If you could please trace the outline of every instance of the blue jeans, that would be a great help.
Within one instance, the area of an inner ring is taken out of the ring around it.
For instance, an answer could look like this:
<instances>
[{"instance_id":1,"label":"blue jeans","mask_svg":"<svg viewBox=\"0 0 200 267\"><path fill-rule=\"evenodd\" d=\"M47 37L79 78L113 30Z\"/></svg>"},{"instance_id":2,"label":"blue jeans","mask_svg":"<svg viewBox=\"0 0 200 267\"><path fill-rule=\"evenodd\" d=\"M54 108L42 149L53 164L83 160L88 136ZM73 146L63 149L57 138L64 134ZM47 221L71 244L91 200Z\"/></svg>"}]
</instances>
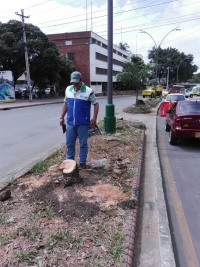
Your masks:
<instances>
[{"instance_id":1,"label":"blue jeans","mask_svg":"<svg viewBox=\"0 0 200 267\"><path fill-rule=\"evenodd\" d=\"M80 126L75 126L67 124L66 137L66 148L67 150L66 159L73 159L74 161L75 154L75 150L76 140L78 136L80 148L79 157L79 163L86 163L87 156L88 152L88 130L89 126L88 125Z\"/></svg>"}]
</instances>

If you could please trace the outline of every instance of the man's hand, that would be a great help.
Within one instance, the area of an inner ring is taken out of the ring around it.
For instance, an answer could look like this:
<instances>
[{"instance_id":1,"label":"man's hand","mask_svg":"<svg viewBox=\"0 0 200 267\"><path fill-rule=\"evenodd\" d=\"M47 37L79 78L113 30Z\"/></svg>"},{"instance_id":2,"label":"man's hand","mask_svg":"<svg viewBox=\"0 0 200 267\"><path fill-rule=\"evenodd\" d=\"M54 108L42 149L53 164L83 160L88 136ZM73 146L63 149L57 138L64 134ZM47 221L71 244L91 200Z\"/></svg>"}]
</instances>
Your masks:
<instances>
[{"instance_id":1,"label":"man's hand","mask_svg":"<svg viewBox=\"0 0 200 267\"><path fill-rule=\"evenodd\" d=\"M94 119L93 118L90 122L90 126L96 126L96 120Z\"/></svg>"},{"instance_id":2,"label":"man's hand","mask_svg":"<svg viewBox=\"0 0 200 267\"><path fill-rule=\"evenodd\" d=\"M64 122L64 118L60 118L60 126L63 126Z\"/></svg>"},{"instance_id":3,"label":"man's hand","mask_svg":"<svg viewBox=\"0 0 200 267\"><path fill-rule=\"evenodd\" d=\"M64 102L62 108L60 120L60 126L63 126L64 124L64 118L67 111L67 104L68 103Z\"/></svg>"}]
</instances>

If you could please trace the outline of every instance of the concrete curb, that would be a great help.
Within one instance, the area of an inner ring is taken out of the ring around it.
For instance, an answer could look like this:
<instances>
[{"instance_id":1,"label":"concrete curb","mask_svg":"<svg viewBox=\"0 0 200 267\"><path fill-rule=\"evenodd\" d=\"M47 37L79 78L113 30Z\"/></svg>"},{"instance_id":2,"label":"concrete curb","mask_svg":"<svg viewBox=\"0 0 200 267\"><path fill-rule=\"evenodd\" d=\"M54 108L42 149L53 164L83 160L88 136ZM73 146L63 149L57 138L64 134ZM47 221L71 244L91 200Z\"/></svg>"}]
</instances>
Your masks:
<instances>
[{"instance_id":1,"label":"concrete curb","mask_svg":"<svg viewBox=\"0 0 200 267\"><path fill-rule=\"evenodd\" d=\"M130 211L126 219L125 238L123 244L126 249L123 251L122 256L122 261L123 267L133 267L134 251L135 242L136 238L136 230L137 226L138 208L139 196L140 190L141 178L142 162L143 162L144 150L145 132L143 129L141 136L142 149L141 149L137 167L137 173L133 176L132 181L133 181L132 194L132 199L135 200L136 204L135 209Z\"/></svg>"},{"instance_id":2,"label":"concrete curb","mask_svg":"<svg viewBox=\"0 0 200 267\"><path fill-rule=\"evenodd\" d=\"M2 107L4 106L2 106L1 105L0 110L6 110L13 109L22 108L36 106L44 105L57 104L62 103L62 102L58 100L59 101L52 102L48 102L36 103L32 103L32 102L29 104L23 104L22 106L22 104L14 106L9 106L7 102L7 106Z\"/></svg>"},{"instance_id":3,"label":"concrete curb","mask_svg":"<svg viewBox=\"0 0 200 267\"><path fill-rule=\"evenodd\" d=\"M161 266L159 267L165 267L167 266L174 267L176 266L175 259L173 251L171 236L168 220L167 210L165 200L163 188L162 183L162 179L160 167L160 163L158 155L157 141L156 128L156 118L155 116L153 127L153 137L152 141L153 147L153 166L155 181L156 181L155 185L155 189L157 204L158 226L158 233L160 248L160 256Z\"/></svg>"}]
</instances>

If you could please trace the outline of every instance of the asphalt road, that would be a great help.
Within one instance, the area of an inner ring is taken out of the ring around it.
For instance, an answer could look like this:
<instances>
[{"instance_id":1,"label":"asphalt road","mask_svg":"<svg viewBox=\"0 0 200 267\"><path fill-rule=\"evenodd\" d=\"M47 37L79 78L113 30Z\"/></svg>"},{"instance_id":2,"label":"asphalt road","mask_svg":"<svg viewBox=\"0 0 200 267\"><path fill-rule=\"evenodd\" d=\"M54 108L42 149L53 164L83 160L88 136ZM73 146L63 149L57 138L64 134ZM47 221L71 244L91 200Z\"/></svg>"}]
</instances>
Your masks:
<instances>
[{"instance_id":1,"label":"asphalt road","mask_svg":"<svg viewBox=\"0 0 200 267\"><path fill-rule=\"evenodd\" d=\"M163 180L170 223L171 230L176 262L176 267L200 267L200 188L200 140L179 140L176 146L169 145L168 138L169 133L165 132L164 125L165 117L157 117L158 142L158 146L160 157Z\"/></svg>"},{"instance_id":2,"label":"asphalt road","mask_svg":"<svg viewBox=\"0 0 200 267\"><path fill-rule=\"evenodd\" d=\"M62 103L58 104L35 106L30 107L6 110L0 111L0 125L1 129L0 134L0 181L1 183L6 181L21 174L31 167L36 161L46 158L49 154L53 152L65 143L65 135L63 135L61 127L59 125L59 120L61 112ZM115 107L115 112L118 112L124 108L132 105L135 101L135 96L118 96L113 98L113 103ZM98 121L104 118L105 114L105 106L107 102L107 98L100 98L99 100L100 108L98 117ZM91 109L93 115L93 106Z\"/></svg>"}]
</instances>

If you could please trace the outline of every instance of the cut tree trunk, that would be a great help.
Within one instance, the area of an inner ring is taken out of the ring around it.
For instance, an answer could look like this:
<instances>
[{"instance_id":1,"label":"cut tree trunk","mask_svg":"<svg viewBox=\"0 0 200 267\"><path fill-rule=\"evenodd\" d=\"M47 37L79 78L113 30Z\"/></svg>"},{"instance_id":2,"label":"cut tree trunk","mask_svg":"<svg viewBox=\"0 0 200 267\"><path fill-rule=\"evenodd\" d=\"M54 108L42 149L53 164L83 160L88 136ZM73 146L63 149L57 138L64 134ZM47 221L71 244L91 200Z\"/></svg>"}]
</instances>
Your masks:
<instances>
[{"instance_id":1,"label":"cut tree trunk","mask_svg":"<svg viewBox=\"0 0 200 267\"><path fill-rule=\"evenodd\" d=\"M59 168L62 172L64 178L67 180L71 179L74 183L75 182L79 183L81 180L80 175L79 177L79 172L78 165L75 160L67 159L69 160L64 160L59 167Z\"/></svg>"}]
</instances>

